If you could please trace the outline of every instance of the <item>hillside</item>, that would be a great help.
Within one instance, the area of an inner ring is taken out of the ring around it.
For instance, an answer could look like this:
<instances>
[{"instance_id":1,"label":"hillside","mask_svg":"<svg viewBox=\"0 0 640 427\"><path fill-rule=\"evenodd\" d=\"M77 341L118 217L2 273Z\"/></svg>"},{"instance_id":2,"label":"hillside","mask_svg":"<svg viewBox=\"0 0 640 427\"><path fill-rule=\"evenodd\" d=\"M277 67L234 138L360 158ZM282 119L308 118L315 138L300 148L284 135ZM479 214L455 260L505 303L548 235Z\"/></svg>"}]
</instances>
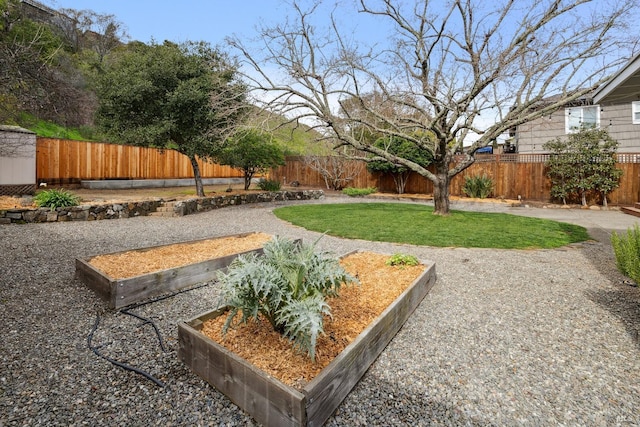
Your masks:
<instances>
[{"instance_id":1,"label":"hillside","mask_svg":"<svg viewBox=\"0 0 640 427\"><path fill-rule=\"evenodd\" d=\"M0 3L0 62L0 123L20 126L31 130L44 137L80 140L112 142L98 130L95 121L95 113L101 101L94 90L99 75L107 68L113 58L136 47L140 42L127 43L128 36L115 16L98 14L91 10L55 10L35 0L7 0ZM282 117L268 115L258 111L248 125L272 132L279 145L290 155L319 154L326 151L326 144L317 143L319 134L307 126L289 123Z\"/></svg>"}]
</instances>

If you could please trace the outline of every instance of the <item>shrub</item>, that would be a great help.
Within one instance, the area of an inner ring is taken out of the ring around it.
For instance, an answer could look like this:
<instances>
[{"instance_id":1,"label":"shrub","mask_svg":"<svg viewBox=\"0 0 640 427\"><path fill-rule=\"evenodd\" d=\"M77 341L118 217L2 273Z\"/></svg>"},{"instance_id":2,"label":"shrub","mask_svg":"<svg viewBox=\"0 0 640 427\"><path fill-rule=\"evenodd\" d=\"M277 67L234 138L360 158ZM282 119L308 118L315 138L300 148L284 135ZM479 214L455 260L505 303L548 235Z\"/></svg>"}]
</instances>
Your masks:
<instances>
[{"instance_id":1,"label":"shrub","mask_svg":"<svg viewBox=\"0 0 640 427\"><path fill-rule=\"evenodd\" d=\"M411 255L397 253L393 255L386 261L386 265L391 266L415 266L419 264L419 260L415 256Z\"/></svg>"},{"instance_id":2,"label":"shrub","mask_svg":"<svg viewBox=\"0 0 640 427\"><path fill-rule=\"evenodd\" d=\"M63 207L77 206L80 200L79 196L75 195L70 192L63 189L51 189L39 192L34 198L34 201L38 207L48 207L52 210Z\"/></svg>"},{"instance_id":3,"label":"shrub","mask_svg":"<svg viewBox=\"0 0 640 427\"><path fill-rule=\"evenodd\" d=\"M626 235L620 236L615 231L612 235L611 240L616 259L617 266L620 271L637 283L640 283L640 229L636 223L633 229L628 229Z\"/></svg>"},{"instance_id":4,"label":"shrub","mask_svg":"<svg viewBox=\"0 0 640 427\"><path fill-rule=\"evenodd\" d=\"M270 180L262 178L258 181L258 188L264 191L278 191L281 189L281 185L279 181L275 180Z\"/></svg>"},{"instance_id":5,"label":"shrub","mask_svg":"<svg viewBox=\"0 0 640 427\"><path fill-rule=\"evenodd\" d=\"M342 190L342 193L351 197L356 197L363 196L375 193L378 189L374 187L361 188L347 187Z\"/></svg>"},{"instance_id":6,"label":"shrub","mask_svg":"<svg viewBox=\"0 0 640 427\"><path fill-rule=\"evenodd\" d=\"M250 319L257 319L261 316L267 319L275 331L279 332L293 341L294 347L306 352L315 363L315 348L318 335L323 333L323 315L330 315L330 308L324 298L337 295L342 283L358 282L342 268L338 260L325 252L317 252L314 244L298 244L290 240L277 237L264 245L264 255L259 256L254 253L239 256L228 268L226 273L220 273L219 277L222 287L223 304L229 306L230 310L223 329L223 333L227 332L235 317L241 313L241 324Z\"/></svg>"},{"instance_id":7,"label":"shrub","mask_svg":"<svg viewBox=\"0 0 640 427\"><path fill-rule=\"evenodd\" d=\"M491 193L493 189L493 182L491 178L484 175L483 176L465 177L465 182L462 188L462 190L467 196L475 198L484 198L488 197Z\"/></svg>"}]
</instances>

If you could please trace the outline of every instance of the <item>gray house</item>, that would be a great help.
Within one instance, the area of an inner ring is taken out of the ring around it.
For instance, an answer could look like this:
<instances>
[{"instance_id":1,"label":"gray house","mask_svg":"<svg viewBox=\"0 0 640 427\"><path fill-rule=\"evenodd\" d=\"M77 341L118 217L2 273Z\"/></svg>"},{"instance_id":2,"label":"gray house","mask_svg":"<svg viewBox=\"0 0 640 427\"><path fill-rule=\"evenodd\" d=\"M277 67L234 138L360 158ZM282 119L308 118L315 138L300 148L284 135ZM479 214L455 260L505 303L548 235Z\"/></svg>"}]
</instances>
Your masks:
<instances>
[{"instance_id":1,"label":"gray house","mask_svg":"<svg viewBox=\"0 0 640 427\"><path fill-rule=\"evenodd\" d=\"M619 142L618 153L640 153L640 54L633 58L606 83L600 87L588 98L580 99L549 115L518 126L515 132L515 144L519 153L544 153L543 144L548 141L577 131L583 126L590 126L598 128L606 128L611 136Z\"/></svg>"}]
</instances>

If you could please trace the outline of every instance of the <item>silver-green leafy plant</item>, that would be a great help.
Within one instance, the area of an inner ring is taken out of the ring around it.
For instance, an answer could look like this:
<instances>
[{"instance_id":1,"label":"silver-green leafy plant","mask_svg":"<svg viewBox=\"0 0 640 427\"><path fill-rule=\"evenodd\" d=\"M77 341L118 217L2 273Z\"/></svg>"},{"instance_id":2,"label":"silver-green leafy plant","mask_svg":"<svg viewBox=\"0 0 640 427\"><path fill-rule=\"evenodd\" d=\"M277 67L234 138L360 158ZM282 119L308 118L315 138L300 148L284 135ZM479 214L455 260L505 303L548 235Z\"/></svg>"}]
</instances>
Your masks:
<instances>
[{"instance_id":1,"label":"silver-green leafy plant","mask_svg":"<svg viewBox=\"0 0 640 427\"><path fill-rule=\"evenodd\" d=\"M230 308L223 330L225 334L233 323L237 315L242 313L240 323L263 316L269 321L273 329L292 340L295 348L306 352L315 363L315 349L318 336L323 332L323 315L332 315L325 298L337 296L341 285L357 282L340 264L338 259L325 252L316 250L317 242L310 244L301 243L277 237L263 245L263 256L252 253L238 256L226 270L217 275L222 287L222 303Z\"/></svg>"}]
</instances>

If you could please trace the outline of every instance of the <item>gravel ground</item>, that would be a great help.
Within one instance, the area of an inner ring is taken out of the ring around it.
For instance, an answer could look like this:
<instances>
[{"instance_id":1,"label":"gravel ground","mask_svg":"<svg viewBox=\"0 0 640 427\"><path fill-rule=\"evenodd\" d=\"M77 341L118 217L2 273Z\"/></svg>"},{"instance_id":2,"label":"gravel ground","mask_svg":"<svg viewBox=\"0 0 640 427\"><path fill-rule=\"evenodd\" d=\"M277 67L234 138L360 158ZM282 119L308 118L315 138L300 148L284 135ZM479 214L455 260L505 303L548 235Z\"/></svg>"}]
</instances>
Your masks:
<instances>
[{"instance_id":1,"label":"gravel ground","mask_svg":"<svg viewBox=\"0 0 640 427\"><path fill-rule=\"evenodd\" d=\"M624 278L617 273L606 230L598 229L591 235L598 240L554 250L517 251L418 247L324 237L320 244L338 254L357 249L409 253L436 263L437 281L432 291L326 424L331 426L388 425L640 425L640 340L640 290L623 283ZM110 310L75 277L74 259L108 252L257 230L312 241L318 234L285 224L272 215L273 204L229 208L180 218L145 217L125 220L0 226L0 337L0 425L95 426L136 425L255 425L251 418L222 395L190 372L177 358L177 322L195 317L218 303L215 283L131 311L156 322L167 351L163 351L151 326L132 316ZM88 347L88 337L99 320L91 341L107 356L140 368L166 385L162 388L140 375L123 370L95 355Z\"/></svg>"}]
</instances>

